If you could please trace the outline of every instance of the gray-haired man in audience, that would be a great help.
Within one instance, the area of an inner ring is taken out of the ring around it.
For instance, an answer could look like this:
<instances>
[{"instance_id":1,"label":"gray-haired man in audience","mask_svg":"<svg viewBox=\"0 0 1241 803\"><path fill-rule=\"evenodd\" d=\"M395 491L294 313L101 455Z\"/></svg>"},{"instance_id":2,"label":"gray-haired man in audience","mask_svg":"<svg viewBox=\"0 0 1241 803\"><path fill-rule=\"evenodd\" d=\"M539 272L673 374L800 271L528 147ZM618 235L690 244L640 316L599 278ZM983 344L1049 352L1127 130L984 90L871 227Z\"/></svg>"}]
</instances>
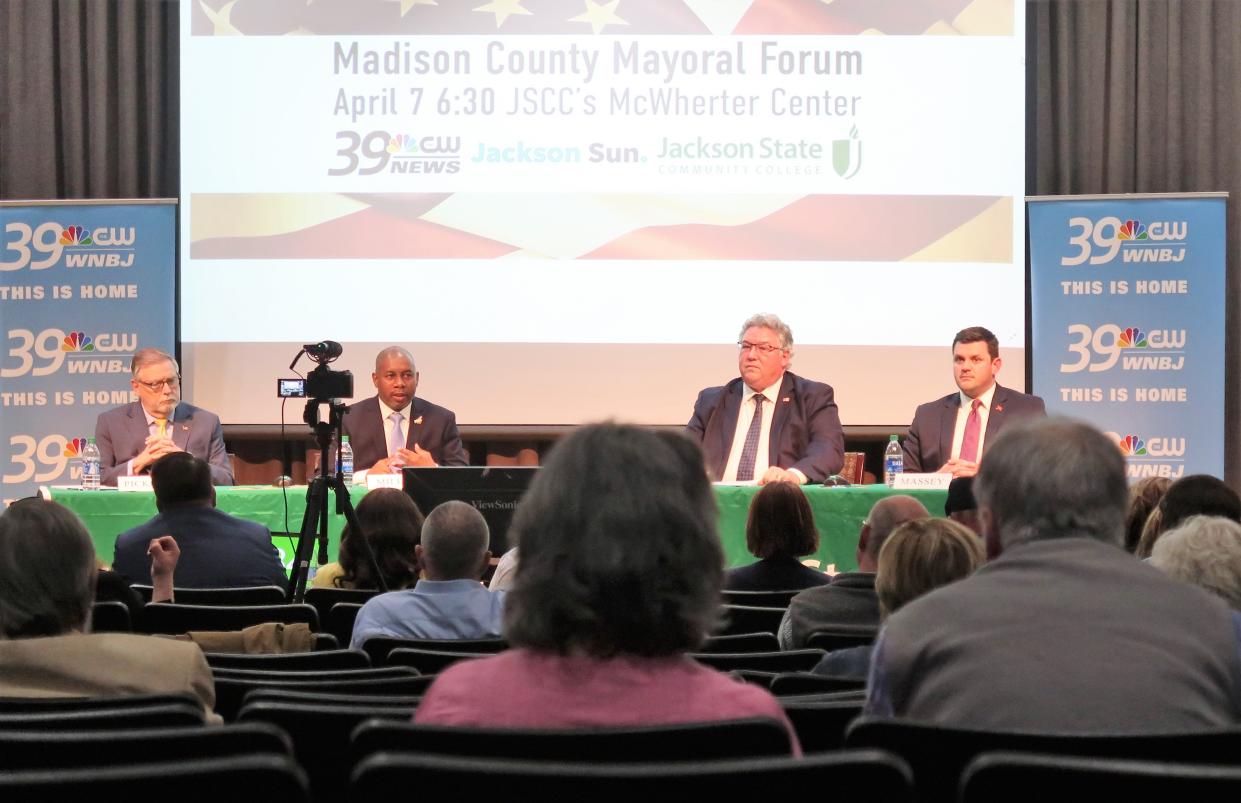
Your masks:
<instances>
[{"instance_id":1,"label":"gray-haired man in audience","mask_svg":"<svg viewBox=\"0 0 1241 803\"><path fill-rule=\"evenodd\" d=\"M1190 517L1178 526L1167 532L1155 543L1149 562L1172 577L1198 586L1218 596L1234 611L1241 611L1241 524L1226 518L1200 515Z\"/></svg>"},{"instance_id":2,"label":"gray-haired man in audience","mask_svg":"<svg viewBox=\"0 0 1241 803\"><path fill-rule=\"evenodd\" d=\"M501 631L504 591L491 592L479 581L490 560L488 527L480 512L465 502L449 501L434 508L423 523L420 545L415 548L425 576L413 588L379 595L366 603L359 612L352 635L351 646L358 649L366 639L373 636L434 639L466 639L499 637Z\"/></svg>"},{"instance_id":3,"label":"gray-haired man in audience","mask_svg":"<svg viewBox=\"0 0 1241 803\"><path fill-rule=\"evenodd\" d=\"M1172 579L1122 550L1127 494L1124 461L1113 442L1086 424L1048 418L1015 426L998 436L981 467L974 488L991 562L965 579L915 600L890 618L875 647L868 690L867 711L967 728L1059 732L1186 732L1234 725L1241 720L1241 662L1238 621L1222 602L1199 589Z\"/></svg>"}]
</instances>

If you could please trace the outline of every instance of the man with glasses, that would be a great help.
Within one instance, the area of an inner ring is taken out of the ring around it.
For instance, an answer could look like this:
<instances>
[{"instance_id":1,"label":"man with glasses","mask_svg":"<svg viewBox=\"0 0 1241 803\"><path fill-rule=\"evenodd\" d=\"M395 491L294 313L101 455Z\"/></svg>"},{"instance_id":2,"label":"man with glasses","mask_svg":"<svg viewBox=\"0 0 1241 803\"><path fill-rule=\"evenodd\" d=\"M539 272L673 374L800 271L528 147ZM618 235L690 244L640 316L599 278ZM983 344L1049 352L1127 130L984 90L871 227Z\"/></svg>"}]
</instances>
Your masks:
<instances>
[{"instance_id":1,"label":"man with glasses","mask_svg":"<svg viewBox=\"0 0 1241 803\"><path fill-rule=\"evenodd\" d=\"M233 485L234 478L225 448L220 420L215 414L180 401L179 365L172 356L156 348L144 348L135 353L131 363L131 387L138 396L138 401L101 413L97 420L96 441L101 454L102 484L116 486L118 477L149 473L152 463L167 454L184 450L210 464L212 481L216 485Z\"/></svg>"},{"instance_id":2,"label":"man with glasses","mask_svg":"<svg viewBox=\"0 0 1241 803\"><path fill-rule=\"evenodd\" d=\"M843 433L831 386L805 379L786 370L791 362L793 340L789 327L774 314L754 315L743 324L738 345L740 377L723 386L701 390L686 430L701 444L712 479L725 482L819 482L842 469L844 452Z\"/></svg>"}]
</instances>

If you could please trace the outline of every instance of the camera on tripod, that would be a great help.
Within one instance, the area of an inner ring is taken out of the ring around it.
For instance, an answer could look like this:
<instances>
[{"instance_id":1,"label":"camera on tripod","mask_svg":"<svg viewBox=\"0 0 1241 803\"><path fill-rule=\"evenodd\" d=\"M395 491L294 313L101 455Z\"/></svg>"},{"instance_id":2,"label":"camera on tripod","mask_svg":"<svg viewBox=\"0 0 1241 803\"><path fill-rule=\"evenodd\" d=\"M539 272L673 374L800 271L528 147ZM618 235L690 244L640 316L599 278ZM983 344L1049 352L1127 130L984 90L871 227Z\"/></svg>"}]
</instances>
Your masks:
<instances>
[{"instance_id":1,"label":"camera on tripod","mask_svg":"<svg viewBox=\"0 0 1241 803\"><path fill-rule=\"evenodd\" d=\"M352 398L354 394L353 375L350 371L334 371L327 366L342 354L344 348L336 341L322 341L318 343L304 345L301 350L319 365L304 379L286 379L282 378L277 380L277 396L283 398L308 398L317 403L327 402L334 399Z\"/></svg>"}]
</instances>

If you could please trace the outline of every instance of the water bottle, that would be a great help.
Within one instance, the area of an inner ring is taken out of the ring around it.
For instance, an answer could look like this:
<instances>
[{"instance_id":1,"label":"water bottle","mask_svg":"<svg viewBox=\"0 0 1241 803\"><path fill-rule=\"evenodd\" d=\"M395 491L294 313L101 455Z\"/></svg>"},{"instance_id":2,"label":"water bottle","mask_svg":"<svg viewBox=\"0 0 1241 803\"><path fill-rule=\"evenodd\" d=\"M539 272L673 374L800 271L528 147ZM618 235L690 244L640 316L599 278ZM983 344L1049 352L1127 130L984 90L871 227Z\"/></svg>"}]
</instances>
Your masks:
<instances>
[{"instance_id":1,"label":"water bottle","mask_svg":"<svg viewBox=\"0 0 1241 803\"><path fill-rule=\"evenodd\" d=\"M354 471L354 462L353 451L349 441L349 436L342 436L340 448L340 463L343 479L346 485L352 484Z\"/></svg>"},{"instance_id":2,"label":"water bottle","mask_svg":"<svg viewBox=\"0 0 1241 803\"><path fill-rule=\"evenodd\" d=\"M81 490L98 490L100 486L101 472L101 460L99 450L95 442L95 438L90 437L81 453Z\"/></svg>"},{"instance_id":3,"label":"water bottle","mask_svg":"<svg viewBox=\"0 0 1241 803\"><path fill-rule=\"evenodd\" d=\"M892 434L884 454L884 472L886 485L890 488L894 486L896 475L903 472L903 452L897 435Z\"/></svg>"}]
</instances>

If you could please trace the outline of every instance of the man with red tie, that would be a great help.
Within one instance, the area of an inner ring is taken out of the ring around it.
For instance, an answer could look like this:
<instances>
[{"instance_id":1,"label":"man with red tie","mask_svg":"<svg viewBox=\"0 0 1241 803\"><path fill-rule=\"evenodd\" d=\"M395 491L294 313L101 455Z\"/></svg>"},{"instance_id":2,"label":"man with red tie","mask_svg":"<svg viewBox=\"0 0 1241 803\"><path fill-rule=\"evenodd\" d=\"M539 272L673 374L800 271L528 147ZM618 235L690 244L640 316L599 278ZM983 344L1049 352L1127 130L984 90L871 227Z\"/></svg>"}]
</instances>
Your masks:
<instances>
[{"instance_id":1,"label":"man with red tie","mask_svg":"<svg viewBox=\"0 0 1241 803\"><path fill-rule=\"evenodd\" d=\"M996 336L984 327L974 326L957 332L952 345L954 378L959 391L918 407L903 446L905 472L949 472L955 477L966 477L975 475L986 446L1007 423L1027 416L1046 416L1044 400L1036 396L1024 394L998 385L995 379L1002 365Z\"/></svg>"}]
</instances>

